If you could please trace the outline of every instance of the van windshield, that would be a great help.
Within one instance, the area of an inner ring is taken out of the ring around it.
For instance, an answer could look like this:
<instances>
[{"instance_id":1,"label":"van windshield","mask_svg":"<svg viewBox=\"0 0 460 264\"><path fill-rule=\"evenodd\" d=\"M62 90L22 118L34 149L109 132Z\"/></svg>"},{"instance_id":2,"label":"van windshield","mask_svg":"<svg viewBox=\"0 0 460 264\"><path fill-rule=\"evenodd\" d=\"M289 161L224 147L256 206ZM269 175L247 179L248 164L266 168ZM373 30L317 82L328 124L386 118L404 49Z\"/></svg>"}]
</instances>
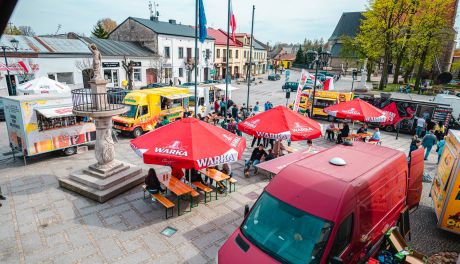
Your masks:
<instances>
[{"instance_id":1,"label":"van windshield","mask_svg":"<svg viewBox=\"0 0 460 264\"><path fill-rule=\"evenodd\" d=\"M128 111L125 113L121 114L121 116L131 118L135 118L136 116L138 106L136 105L126 105L129 106L129 111Z\"/></svg>"},{"instance_id":2,"label":"van windshield","mask_svg":"<svg viewBox=\"0 0 460 264\"><path fill-rule=\"evenodd\" d=\"M281 262L298 263L319 263L327 243L327 241L333 226L332 222L327 221L309 214L291 206L277 199L266 192L264 192L259 199L241 227L242 234L257 247L269 255Z\"/></svg>"}]
</instances>

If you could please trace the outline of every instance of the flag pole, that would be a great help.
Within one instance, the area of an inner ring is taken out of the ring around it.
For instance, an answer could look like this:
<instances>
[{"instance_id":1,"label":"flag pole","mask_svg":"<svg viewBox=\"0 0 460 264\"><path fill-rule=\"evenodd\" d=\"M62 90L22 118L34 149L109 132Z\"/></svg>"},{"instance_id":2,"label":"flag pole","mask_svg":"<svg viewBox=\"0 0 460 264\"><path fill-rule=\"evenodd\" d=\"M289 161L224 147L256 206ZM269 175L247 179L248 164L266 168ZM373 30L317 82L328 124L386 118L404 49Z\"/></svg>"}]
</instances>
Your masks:
<instances>
[{"instance_id":1,"label":"flag pole","mask_svg":"<svg viewBox=\"0 0 460 264\"><path fill-rule=\"evenodd\" d=\"M230 1L232 0L228 0L228 11L227 18L228 16L227 29L227 33L226 52L226 65L225 84L226 84L225 91L225 106L226 106L224 118L225 122L227 119L227 113L229 108L228 103L228 89L229 61L229 49L230 29Z\"/></svg>"},{"instance_id":2,"label":"flag pole","mask_svg":"<svg viewBox=\"0 0 460 264\"><path fill-rule=\"evenodd\" d=\"M198 1L200 0L196 0L195 3L195 48L194 67L195 71L194 72L194 95L195 97L194 114L195 119L197 116L197 106L198 102L197 93L197 80L198 60L197 62L198 54L198 7Z\"/></svg>"},{"instance_id":3,"label":"flag pole","mask_svg":"<svg viewBox=\"0 0 460 264\"><path fill-rule=\"evenodd\" d=\"M252 56L253 38L253 33L254 21L255 5L253 5L252 16L251 34L250 47L249 63L248 72L248 81L247 100L247 112L249 112L249 100L250 92L251 76L252 60Z\"/></svg>"}]
</instances>

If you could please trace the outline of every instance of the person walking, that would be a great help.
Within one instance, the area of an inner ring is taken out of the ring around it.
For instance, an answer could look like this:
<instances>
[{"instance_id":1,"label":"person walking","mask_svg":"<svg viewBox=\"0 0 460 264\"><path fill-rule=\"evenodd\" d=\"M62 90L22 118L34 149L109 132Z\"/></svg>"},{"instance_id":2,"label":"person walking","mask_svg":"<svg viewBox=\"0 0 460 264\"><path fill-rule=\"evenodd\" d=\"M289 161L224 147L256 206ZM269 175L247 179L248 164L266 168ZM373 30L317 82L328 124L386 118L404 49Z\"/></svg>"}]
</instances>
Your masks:
<instances>
[{"instance_id":1,"label":"person walking","mask_svg":"<svg viewBox=\"0 0 460 264\"><path fill-rule=\"evenodd\" d=\"M234 119L238 117L238 108L236 104L233 104L232 108L231 109L231 114Z\"/></svg>"},{"instance_id":2,"label":"person walking","mask_svg":"<svg viewBox=\"0 0 460 264\"><path fill-rule=\"evenodd\" d=\"M437 150L438 158L437 164L439 164L440 160L445 144L446 137L444 137L438 142L437 146Z\"/></svg>"},{"instance_id":3,"label":"person walking","mask_svg":"<svg viewBox=\"0 0 460 264\"><path fill-rule=\"evenodd\" d=\"M415 131L418 138L420 138L422 134L426 124L426 120L422 117L418 117L420 118L417 118L417 122L416 131Z\"/></svg>"},{"instance_id":4,"label":"person walking","mask_svg":"<svg viewBox=\"0 0 460 264\"><path fill-rule=\"evenodd\" d=\"M434 127L434 133L438 141L440 141L444 138L445 132L445 127L442 121L439 121Z\"/></svg>"},{"instance_id":5,"label":"person walking","mask_svg":"<svg viewBox=\"0 0 460 264\"><path fill-rule=\"evenodd\" d=\"M225 101L223 100L224 99L220 100L220 106L221 116L225 116L226 110L227 109Z\"/></svg>"},{"instance_id":6,"label":"person walking","mask_svg":"<svg viewBox=\"0 0 460 264\"><path fill-rule=\"evenodd\" d=\"M425 155L424 160L427 160L433 146L436 145L437 141L437 139L435 135L433 134L433 130L431 130L423 137L422 141L422 145L425 149L426 151Z\"/></svg>"},{"instance_id":7,"label":"person walking","mask_svg":"<svg viewBox=\"0 0 460 264\"><path fill-rule=\"evenodd\" d=\"M252 111L254 115L258 113L260 109L259 108L259 103L258 100L253 108L253 111Z\"/></svg>"}]
</instances>

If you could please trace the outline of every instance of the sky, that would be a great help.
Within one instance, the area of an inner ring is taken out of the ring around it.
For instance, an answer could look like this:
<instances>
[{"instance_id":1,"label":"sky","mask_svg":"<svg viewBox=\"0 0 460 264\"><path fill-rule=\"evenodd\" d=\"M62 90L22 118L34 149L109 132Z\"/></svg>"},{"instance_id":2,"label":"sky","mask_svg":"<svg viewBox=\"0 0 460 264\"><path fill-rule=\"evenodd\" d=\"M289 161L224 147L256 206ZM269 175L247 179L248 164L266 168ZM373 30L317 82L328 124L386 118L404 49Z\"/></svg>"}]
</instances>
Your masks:
<instances>
[{"instance_id":1,"label":"sky","mask_svg":"<svg viewBox=\"0 0 460 264\"><path fill-rule=\"evenodd\" d=\"M296 43L303 42L304 38L311 39L323 38L326 40L330 37L340 17L343 12L364 11L369 0L233 0L233 10L237 23L237 32L246 32L250 34L252 5L255 5L254 36L262 42L268 42L272 44L277 42ZM119 23L123 22L128 16L149 18L148 0L19 0L10 21L17 26L31 26L36 34L55 34L59 24L63 25L58 33L65 33L69 32L84 33L88 36L98 19L108 17ZM194 14L195 0L151 0L157 3L161 21L173 19L184 24L194 25ZM227 23L227 0L203 0L209 27L226 29Z\"/></svg>"}]
</instances>

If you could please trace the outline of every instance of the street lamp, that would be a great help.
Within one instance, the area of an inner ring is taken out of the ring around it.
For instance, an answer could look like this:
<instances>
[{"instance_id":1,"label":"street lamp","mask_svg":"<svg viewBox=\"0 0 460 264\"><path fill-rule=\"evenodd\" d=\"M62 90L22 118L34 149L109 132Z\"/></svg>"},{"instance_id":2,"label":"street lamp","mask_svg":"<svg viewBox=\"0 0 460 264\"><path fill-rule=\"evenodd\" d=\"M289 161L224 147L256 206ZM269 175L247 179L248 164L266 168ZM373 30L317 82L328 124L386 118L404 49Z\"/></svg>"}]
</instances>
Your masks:
<instances>
[{"instance_id":1,"label":"street lamp","mask_svg":"<svg viewBox=\"0 0 460 264\"><path fill-rule=\"evenodd\" d=\"M9 87L8 92L10 96L15 95L15 91L13 88L11 80L11 76L9 70L8 62L6 54L6 50L12 49L9 47L4 45L0 47L2 49L5 62L5 66L7 71L8 85ZM13 38L10 42L16 52L17 52L19 41Z\"/></svg>"},{"instance_id":2,"label":"street lamp","mask_svg":"<svg viewBox=\"0 0 460 264\"><path fill-rule=\"evenodd\" d=\"M319 65L327 65L331 56L331 55L328 51L318 53L317 51L309 50L307 52L307 60L315 64L315 80L313 88L312 104L311 105L310 115L314 114L313 113L315 97L317 83L318 75L318 71Z\"/></svg>"}]
</instances>

